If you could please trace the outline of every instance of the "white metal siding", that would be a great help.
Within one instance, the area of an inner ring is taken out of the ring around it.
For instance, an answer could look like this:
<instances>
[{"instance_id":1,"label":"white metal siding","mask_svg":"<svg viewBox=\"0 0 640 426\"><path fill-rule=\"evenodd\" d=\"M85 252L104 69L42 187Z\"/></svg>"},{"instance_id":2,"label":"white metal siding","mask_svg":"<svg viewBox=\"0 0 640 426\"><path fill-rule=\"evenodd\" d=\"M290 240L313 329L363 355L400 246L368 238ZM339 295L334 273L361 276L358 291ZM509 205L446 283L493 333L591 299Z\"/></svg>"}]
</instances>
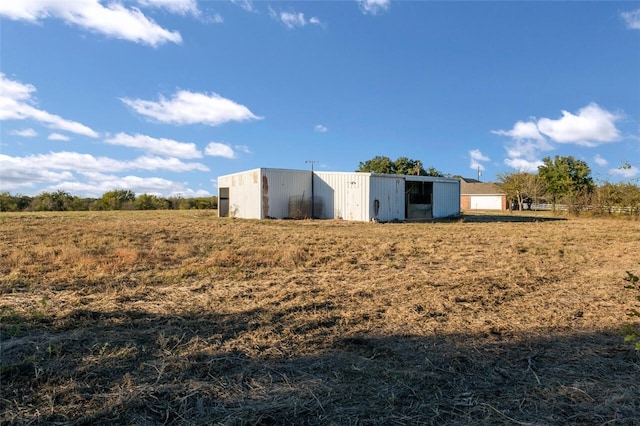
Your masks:
<instances>
[{"instance_id":1,"label":"white metal siding","mask_svg":"<svg viewBox=\"0 0 640 426\"><path fill-rule=\"evenodd\" d=\"M334 190L326 180L317 173L314 173L314 197L322 203L322 208L320 212L315 212L316 217L322 219L332 219L336 217L335 213Z\"/></svg>"},{"instance_id":2,"label":"white metal siding","mask_svg":"<svg viewBox=\"0 0 640 426\"><path fill-rule=\"evenodd\" d=\"M314 189L314 196L322 206L321 211L314 212L317 218L338 218L355 221L368 221L375 217L380 221L405 220L405 196L406 180L433 182L433 217L437 218L460 214L460 184L458 180L444 178L396 176L349 172L316 172L313 179ZM310 202L311 196L311 172L300 170L270 169L255 169L249 171L218 177L218 188L229 188L229 215L241 218L282 218L289 217L289 197L302 197ZM377 217L375 213L376 200L380 201Z\"/></svg>"},{"instance_id":3,"label":"white metal siding","mask_svg":"<svg viewBox=\"0 0 640 426\"><path fill-rule=\"evenodd\" d=\"M297 196L302 197L306 200L311 200L311 171L274 169L263 169L261 189L262 209L262 214L261 218L271 217L272 218L285 218L290 217L289 210L289 198Z\"/></svg>"},{"instance_id":4,"label":"white metal siding","mask_svg":"<svg viewBox=\"0 0 640 426\"><path fill-rule=\"evenodd\" d=\"M470 195L470 209L487 210L502 210L502 196L498 195Z\"/></svg>"},{"instance_id":5,"label":"white metal siding","mask_svg":"<svg viewBox=\"0 0 640 426\"><path fill-rule=\"evenodd\" d=\"M218 188L229 188L229 216L251 219L257 219L261 218L260 203L261 198L260 189L260 181L261 169L255 169L244 172L218 177Z\"/></svg>"},{"instance_id":6,"label":"white metal siding","mask_svg":"<svg viewBox=\"0 0 640 426\"><path fill-rule=\"evenodd\" d=\"M439 218L456 215L460 214L460 182L457 180L438 180L433 183L433 218Z\"/></svg>"},{"instance_id":7,"label":"white metal siding","mask_svg":"<svg viewBox=\"0 0 640 426\"><path fill-rule=\"evenodd\" d=\"M318 195L322 196L324 200L333 200L333 211L327 209L322 217L340 219L355 221L370 221L369 208L369 183L370 175L365 173L316 172L316 176L322 181L318 186ZM325 201L328 208L330 203Z\"/></svg>"},{"instance_id":8,"label":"white metal siding","mask_svg":"<svg viewBox=\"0 0 640 426\"><path fill-rule=\"evenodd\" d=\"M371 176L370 181L370 187L369 206L370 218L375 218L380 221L405 220L405 181L403 177L389 176ZM375 214L375 201L379 200L379 208L378 215Z\"/></svg>"}]
</instances>

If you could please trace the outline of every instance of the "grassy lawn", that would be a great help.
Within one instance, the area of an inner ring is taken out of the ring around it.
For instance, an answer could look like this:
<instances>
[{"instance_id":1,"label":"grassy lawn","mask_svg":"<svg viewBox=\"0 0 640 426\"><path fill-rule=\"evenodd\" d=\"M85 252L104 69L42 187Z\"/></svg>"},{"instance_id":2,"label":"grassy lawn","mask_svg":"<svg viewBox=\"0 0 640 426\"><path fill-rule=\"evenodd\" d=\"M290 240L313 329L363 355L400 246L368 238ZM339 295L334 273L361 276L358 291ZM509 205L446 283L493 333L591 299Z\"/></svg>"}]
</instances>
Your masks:
<instances>
[{"instance_id":1,"label":"grassy lawn","mask_svg":"<svg viewBox=\"0 0 640 426\"><path fill-rule=\"evenodd\" d=\"M217 218L214 211L119 212L22 213L0 215L0 423L113 424L464 424L596 424L637 425L640 418L640 356L619 334L623 325L632 322L627 313L638 304L624 286L625 271L640 273L640 221L555 217L545 214L466 215L456 220L431 223L370 224L339 221L258 221Z\"/></svg>"}]
</instances>

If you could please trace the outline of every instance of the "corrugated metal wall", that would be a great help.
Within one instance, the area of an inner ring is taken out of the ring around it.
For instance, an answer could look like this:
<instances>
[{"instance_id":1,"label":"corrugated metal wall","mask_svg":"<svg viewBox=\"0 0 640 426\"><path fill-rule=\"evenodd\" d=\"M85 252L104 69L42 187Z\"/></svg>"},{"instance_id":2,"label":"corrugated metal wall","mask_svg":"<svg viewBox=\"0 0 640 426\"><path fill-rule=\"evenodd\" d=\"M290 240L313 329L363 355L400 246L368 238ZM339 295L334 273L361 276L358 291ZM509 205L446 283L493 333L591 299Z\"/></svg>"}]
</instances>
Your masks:
<instances>
[{"instance_id":1,"label":"corrugated metal wall","mask_svg":"<svg viewBox=\"0 0 640 426\"><path fill-rule=\"evenodd\" d=\"M290 204L296 209L298 203L305 203L306 212L309 210L311 199L311 171L276 169L262 169L262 194L261 192L263 214L261 218L284 218L295 217L294 212L290 211Z\"/></svg>"},{"instance_id":2,"label":"corrugated metal wall","mask_svg":"<svg viewBox=\"0 0 640 426\"><path fill-rule=\"evenodd\" d=\"M316 193L325 200L333 200L332 207L327 201L327 211L323 214L322 218L331 218L355 221L369 221L371 217L369 213L369 174L361 173L321 172L316 172L317 185L314 184L317 189Z\"/></svg>"},{"instance_id":3,"label":"corrugated metal wall","mask_svg":"<svg viewBox=\"0 0 640 426\"><path fill-rule=\"evenodd\" d=\"M222 176L218 178L218 190L220 193L220 188L229 188L229 208L228 215L232 217L251 219L257 219L262 218L261 213L261 197L260 184L261 168L229 175Z\"/></svg>"},{"instance_id":4,"label":"corrugated metal wall","mask_svg":"<svg viewBox=\"0 0 640 426\"><path fill-rule=\"evenodd\" d=\"M459 180L450 180L439 180L434 182L433 193L433 218L439 218L446 217L460 214L460 184Z\"/></svg>"},{"instance_id":5,"label":"corrugated metal wall","mask_svg":"<svg viewBox=\"0 0 640 426\"><path fill-rule=\"evenodd\" d=\"M370 177L370 203L369 207L370 217L382 221L405 220L405 180L403 177L389 176L374 176ZM378 204L378 211L376 215L376 204Z\"/></svg>"},{"instance_id":6,"label":"corrugated metal wall","mask_svg":"<svg viewBox=\"0 0 640 426\"><path fill-rule=\"evenodd\" d=\"M368 221L375 218L381 221L405 220L405 190L407 181L420 181L433 182L433 217L438 218L460 214L460 182L455 179L424 177L381 175L364 173L324 172L315 172L313 179L313 187L315 202L313 208L316 218ZM302 210L303 217L311 217L311 172L300 170L272 169L255 169L249 171L218 177L219 194L221 188L229 188L229 215L241 218L284 218L293 217Z\"/></svg>"}]
</instances>

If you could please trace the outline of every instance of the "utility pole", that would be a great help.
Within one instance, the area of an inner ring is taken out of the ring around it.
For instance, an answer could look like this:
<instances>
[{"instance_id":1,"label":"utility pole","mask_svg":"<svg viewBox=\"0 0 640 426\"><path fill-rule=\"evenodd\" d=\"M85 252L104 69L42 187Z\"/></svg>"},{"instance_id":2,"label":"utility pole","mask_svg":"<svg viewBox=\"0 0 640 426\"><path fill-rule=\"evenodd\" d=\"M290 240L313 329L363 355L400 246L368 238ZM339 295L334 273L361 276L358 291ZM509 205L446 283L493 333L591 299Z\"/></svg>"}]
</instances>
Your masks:
<instances>
[{"instance_id":1,"label":"utility pole","mask_svg":"<svg viewBox=\"0 0 640 426\"><path fill-rule=\"evenodd\" d=\"M315 160L306 160L305 163L310 164L311 164L311 218L314 219L315 217L315 211L314 186L314 164L319 162Z\"/></svg>"}]
</instances>

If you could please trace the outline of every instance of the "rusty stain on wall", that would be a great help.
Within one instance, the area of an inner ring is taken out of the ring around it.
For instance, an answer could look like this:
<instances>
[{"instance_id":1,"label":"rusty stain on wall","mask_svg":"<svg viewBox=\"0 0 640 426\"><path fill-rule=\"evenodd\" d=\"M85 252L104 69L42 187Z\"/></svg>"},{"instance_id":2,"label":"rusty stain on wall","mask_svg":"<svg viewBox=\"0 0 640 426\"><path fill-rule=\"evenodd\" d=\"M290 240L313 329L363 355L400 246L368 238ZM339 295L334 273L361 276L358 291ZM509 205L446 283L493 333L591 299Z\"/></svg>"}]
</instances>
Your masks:
<instances>
[{"instance_id":1,"label":"rusty stain on wall","mask_svg":"<svg viewBox=\"0 0 640 426\"><path fill-rule=\"evenodd\" d=\"M253 171L255 172L252 172L253 183L256 184L258 184L259 176L259 172L257 171Z\"/></svg>"},{"instance_id":2,"label":"rusty stain on wall","mask_svg":"<svg viewBox=\"0 0 640 426\"><path fill-rule=\"evenodd\" d=\"M268 189L269 191L268 179L266 175L262 175L262 213L263 218L267 218L269 215L268 216L269 210L269 204Z\"/></svg>"}]
</instances>

